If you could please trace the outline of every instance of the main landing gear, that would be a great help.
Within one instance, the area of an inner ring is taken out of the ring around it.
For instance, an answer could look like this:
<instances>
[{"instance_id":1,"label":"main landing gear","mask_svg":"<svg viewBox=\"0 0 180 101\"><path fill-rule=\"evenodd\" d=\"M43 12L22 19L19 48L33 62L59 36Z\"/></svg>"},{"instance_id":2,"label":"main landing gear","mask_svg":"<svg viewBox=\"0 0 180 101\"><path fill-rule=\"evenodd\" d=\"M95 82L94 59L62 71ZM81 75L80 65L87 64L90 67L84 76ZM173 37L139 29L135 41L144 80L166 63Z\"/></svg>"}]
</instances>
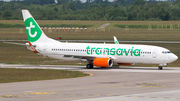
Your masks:
<instances>
[{"instance_id":1,"label":"main landing gear","mask_svg":"<svg viewBox=\"0 0 180 101\"><path fill-rule=\"evenodd\" d=\"M159 65L158 70L162 70L163 68L164 67L160 66Z\"/></svg>"},{"instance_id":2,"label":"main landing gear","mask_svg":"<svg viewBox=\"0 0 180 101\"><path fill-rule=\"evenodd\" d=\"M87 64L86 67L88 69L93 69L94 65L92 64Z\"/></svg>"}]
</instances>

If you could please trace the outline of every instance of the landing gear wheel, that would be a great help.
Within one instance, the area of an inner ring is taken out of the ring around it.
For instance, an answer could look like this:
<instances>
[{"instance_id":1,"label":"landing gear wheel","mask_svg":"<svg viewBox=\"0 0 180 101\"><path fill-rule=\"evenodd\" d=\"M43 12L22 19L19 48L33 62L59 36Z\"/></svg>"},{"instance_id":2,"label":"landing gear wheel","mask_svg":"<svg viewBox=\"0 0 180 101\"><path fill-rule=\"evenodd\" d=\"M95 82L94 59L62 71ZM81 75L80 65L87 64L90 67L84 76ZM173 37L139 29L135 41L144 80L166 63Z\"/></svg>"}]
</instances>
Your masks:
<instances>
[{"instance_id":1,"label":"landing gear wheel","mask_svg":"<svg viewBox=\"0 0 180 101\"><path fill-rule=\"evenodd\" d=\"M93 67L93 64L87 64L86 67L88 69L93 69L94 65Z\"/></svg>"},{"instance_id":2,"label":"landing gear wheel","mask_svg":"<svg viewBox=\"0 0 180 101\"><path fill-rule=\"evenodd\" d=\"M159 65L158 70L162 70L164 68L160 66Z\"/></svg>"}]
</instances>

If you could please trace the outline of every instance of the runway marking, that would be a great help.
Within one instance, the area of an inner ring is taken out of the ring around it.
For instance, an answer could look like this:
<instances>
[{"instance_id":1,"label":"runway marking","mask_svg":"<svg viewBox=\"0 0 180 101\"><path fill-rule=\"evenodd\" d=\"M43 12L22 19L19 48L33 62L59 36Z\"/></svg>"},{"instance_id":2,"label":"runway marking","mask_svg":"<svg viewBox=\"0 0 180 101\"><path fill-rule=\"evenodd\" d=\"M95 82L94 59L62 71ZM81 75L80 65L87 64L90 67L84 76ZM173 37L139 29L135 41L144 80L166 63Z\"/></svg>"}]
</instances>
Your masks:
<instances>
[{"instance_id":1,"label":"runway marking","mask_svg":"<svg viewBox=\"0 0 180 101\"><path fill-rule=\"evenodd\" d=\"M92 73L84 72L85 73L89 74L90 75L85 77L90 77L94 75Z\"/></svg>"},{"instance_id":2,"label":"runway marking","mask_svg":"<svg viewBox=\"0 0 180 101\"><path fill-rule=\"evenodd\" d=\"M36 95L44 95L51 94L55 94L55 92L34 92L30 93L26 93L24 94Z\"/></svg>"},{"instance_id":3,"label":"runway marking","mask_svg":"<svg viewBox=\"0 0 180 101\"><path fill-rule=\"evenodd\" d=\"M21 95L3 95L1 96L0 97L1 98L12 98L17 97L21 97Z\"/></svg>"}]
</instances>

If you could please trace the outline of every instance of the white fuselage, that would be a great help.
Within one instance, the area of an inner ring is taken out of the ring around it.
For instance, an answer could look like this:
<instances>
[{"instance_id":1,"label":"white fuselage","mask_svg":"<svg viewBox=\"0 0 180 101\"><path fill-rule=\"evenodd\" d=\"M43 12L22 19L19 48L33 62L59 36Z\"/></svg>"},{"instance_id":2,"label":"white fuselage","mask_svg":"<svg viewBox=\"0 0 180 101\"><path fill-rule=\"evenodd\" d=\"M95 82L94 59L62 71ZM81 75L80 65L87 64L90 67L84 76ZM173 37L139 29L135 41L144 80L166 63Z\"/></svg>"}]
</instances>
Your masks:
<instances>
[{"instance_id":1,"label":"white fuselage","mask_svg":"<svg viewBox=\"0 0 180 101\"><path fill-rule=\"evenodd\" d=\"M174 61L178 59L178 57L172 53L167 49L160 47L156 46L144 45L122 44L119 44L117 39L114 35L114 38L115 44L102 44L82 43L63 43L53 39L47 37L43 31L32 16L28 10L22 10L22 13L25 25L26 33L27 33L28 43L26 43L27 48L31 50L35 53L38 53L43 55L46 56L57 59L76 60L88 61L89 64L86 65L86 68L89 69L93 68L94 66L101 67L110 67L115 63L120 64L118 65L125 64L139 63L154 64L159 64L158 70L162 70L162 66L168 65L167 64Z\"/></svg>"},{"instance_id":2,"label":"white fuselage","mask_svg":"<svg viewBox=\"0 0 180 101\"><path fill-rule=\"evenodd\" d=\"M156 46L147 45L143 45L123 44L102 44L82 43L66 43L56 42L54 43L37 43L36 46L37 46L36 49L42 55L57 59L79 60L83 60L83 57L86 57L86 59L94 57L95 58L105 57L110 58L112 59L114 63L135 63L154 64L166 64L175 61L177 58L177 56L170 52L168 49Z\"/></svg>"}]
</instances>

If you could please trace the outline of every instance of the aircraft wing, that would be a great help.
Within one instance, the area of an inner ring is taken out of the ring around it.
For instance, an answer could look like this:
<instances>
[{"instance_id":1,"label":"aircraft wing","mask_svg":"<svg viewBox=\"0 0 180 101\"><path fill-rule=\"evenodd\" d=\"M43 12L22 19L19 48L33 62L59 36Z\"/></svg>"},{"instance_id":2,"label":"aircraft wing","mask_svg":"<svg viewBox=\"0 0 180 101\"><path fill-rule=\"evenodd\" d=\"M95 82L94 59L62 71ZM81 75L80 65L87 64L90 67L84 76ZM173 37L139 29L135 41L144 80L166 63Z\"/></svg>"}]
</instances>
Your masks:
<instances>
[{"instance_id":1,"label":"aircraft wing","mask_svg":"<svg viewBox=\"0 0 180 101\"><path fill-rule=\"evenodd\" d=\"M97 57L91 56L84 56L72 55L64 55L64 57L69 57L82 59L92 60Z\"/></svg>"},{"instance_id":2,"label":"aircraft wing","mask_svg":"<svg viewBox=\"0 0 180 101\"><path fill-rule=\"evenodd\" d=\"M86 56L80 55L67 55L61 54L65 56L64 57L78 58L81 59L94 60L96 58L111 58L113 60L116 58L112 57L98 56L99 57L95 56L89 55L91 56L84 55Z\"/></svg>"}]
</instances>

